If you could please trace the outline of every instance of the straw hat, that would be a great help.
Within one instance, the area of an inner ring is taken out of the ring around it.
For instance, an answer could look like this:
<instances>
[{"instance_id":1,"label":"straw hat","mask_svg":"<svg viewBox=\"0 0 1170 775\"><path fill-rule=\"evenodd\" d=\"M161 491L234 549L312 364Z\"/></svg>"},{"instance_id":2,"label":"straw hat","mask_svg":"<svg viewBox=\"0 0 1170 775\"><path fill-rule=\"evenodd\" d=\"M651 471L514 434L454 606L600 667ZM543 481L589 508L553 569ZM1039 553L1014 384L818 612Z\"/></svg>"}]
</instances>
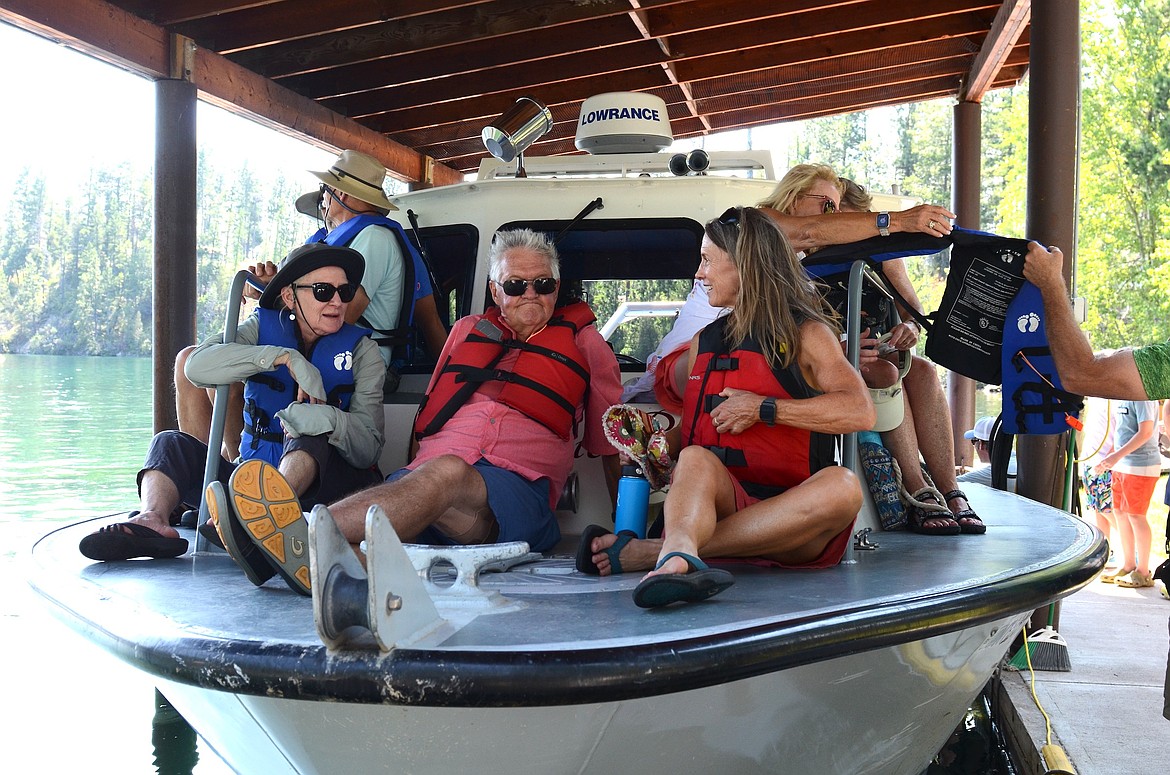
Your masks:
<instances>
[{"instance_id":1,"label":"straw hat","mask_svg":"<svg viewBox=\"0 0 1170 775\"><path fill-rule=\"evenodd\" d=\"M279 309L280 291L305 275L319 268L333 266L341 268L345 273L349 283L360 286L364 271L365 260L360 253L350 248L319 243L310 243L299 247L290 252L279 264L277 273L265 288L259 301L260 306L267 309Z\"/></svg>"},{"instance_id":2,"label":"straw hat","mask_svg":"<svg viewBox=\"0 0 1170 775\"><path fill-rule=\"evenodd\" d=\"M345 150L339 156L328 171L310 171L310 173L332 188L353 196L364 202L386 210L399 209L389 201L382 188L386 175L386 168L373 157L357 151Z\"/></svg>"}]
</instances>

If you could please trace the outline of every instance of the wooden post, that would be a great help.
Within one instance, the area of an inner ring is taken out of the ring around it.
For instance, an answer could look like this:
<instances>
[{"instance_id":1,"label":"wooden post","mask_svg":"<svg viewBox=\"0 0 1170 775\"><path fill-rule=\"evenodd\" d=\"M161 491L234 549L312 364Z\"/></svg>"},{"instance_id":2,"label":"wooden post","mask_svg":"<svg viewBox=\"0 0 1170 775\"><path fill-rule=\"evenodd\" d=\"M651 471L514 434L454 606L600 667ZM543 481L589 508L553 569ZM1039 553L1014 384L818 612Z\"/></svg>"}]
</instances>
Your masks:
<instances>
[{"instance_id":1,"label":"wooden post","mask_svg":"<svg viewBox=\"0 0 1170 775\"><path fill-rule=\"evenodd\" d=\"M1027 191L1027 233L1029 237L1062 248L1066 259L1065 274L1071 288L1072 268L1076 253L1076 229L1080 99L1080 29L1078 4L1057 0L1034 0L1032 6ZM1017 438L1017 492L1035 500L1059 507L1063 498L1067 435L1023 435ZM1046 608L1034 613L1032 624L1034 628L1046 624ZM1055 626L1059 629L1059 604Z\"/></svg>"},{"instance_id":2,"label":"wooden post","mask_svg":"<svg viewBox=\"0 0 1170 775\"><path fill-rule=\"evenodd\" d=\"M153 339L152 348L154 432L178 427L174 397L173 366L178 351L195 341L196 257L196 115L197 89L190 79L190 41L174 35L172 61L177 77L156 81L156 137L154 181Z\"/></svg>"},{"instance_id":3,"label":"wooden post","mask_svg":"<svg viewBox=\"0 0 1170 775\"><path fill-rule=\"evenodd\" d=\"M957 215L957 225L970 229L979 229L981 224L980 210L981 158L981 103L968 100L957 102L954 109L953 136L953 192L952 209ZM949 372L947 379L947 391L954 441L954 458L957 465L971 466L973 462L973 446L964 437L964 432L975 425L975 381L955 372Z\"/></svg>"}]
</instances>

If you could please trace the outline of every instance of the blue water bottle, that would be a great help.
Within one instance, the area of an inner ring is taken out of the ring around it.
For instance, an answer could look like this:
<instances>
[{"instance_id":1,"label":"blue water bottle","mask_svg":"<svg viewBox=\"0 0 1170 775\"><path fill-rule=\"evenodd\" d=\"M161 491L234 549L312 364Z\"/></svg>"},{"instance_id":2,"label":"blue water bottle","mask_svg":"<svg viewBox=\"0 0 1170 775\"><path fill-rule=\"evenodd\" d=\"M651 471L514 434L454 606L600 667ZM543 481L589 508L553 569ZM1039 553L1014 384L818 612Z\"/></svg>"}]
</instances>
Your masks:
<instances>
[{"instance_id":1,"label":"blue water bottle","mask_svg":"<svg viewBox=\"0 0 1170 775\"><path fill-rule=\"evenodd\" d=\"M636 465L624 465L618 484L615 517L615 532L620 533L624 531L632 533L638 538L645 538L646 534L650 484Z\"/></svg>"}]
</instances>

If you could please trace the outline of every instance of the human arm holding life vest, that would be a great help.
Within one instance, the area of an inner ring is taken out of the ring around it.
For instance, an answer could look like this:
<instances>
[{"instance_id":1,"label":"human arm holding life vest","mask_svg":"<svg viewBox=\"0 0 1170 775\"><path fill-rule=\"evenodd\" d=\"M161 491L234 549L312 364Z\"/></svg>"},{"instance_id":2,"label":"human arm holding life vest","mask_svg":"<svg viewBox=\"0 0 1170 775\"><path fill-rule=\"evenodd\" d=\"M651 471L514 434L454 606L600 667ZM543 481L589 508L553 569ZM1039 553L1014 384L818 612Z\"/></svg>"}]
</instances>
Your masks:
<instances>
[{"instance_id":1,"label":"human arm holding life vest","mask_svg":"<svg viewBox=\"0 0 1170 775\"><path fill-rule=\"evenodd\" d=\"M1137 368L1132 350L1127 348L1108 353L1095 353L1074 317L1063 275L1064 255L1058 247L1046 248L1034 241L1029 244L1024 267L1024 277L1041 291L1045 315L1045 329L1054 361L1064 389L1077 394L1129 400L1148 400L1147 392Z\"/></svg>"},{"instance_id":2,"label":"human arm holding life vest","mask_svg":"<svg viewBox=\"0 0 1170 775\"><path fill-rule=\"evenodd\" d=\"M867 212L834 212L818 215L790 215L768 207L759 208L777 223L795 250L804 251L812 248L856 242L878 236L876 214ZM918 232L937 237L949 235L952 229L951 221L957 216L945 208L935 205L923 204L906 210L889 213L890 222L888 228L890 232Z\"/></svg>"},{"instance_id":3,"label":"human arm holding life vest","mask_svg":"<svg viewBox=\"0 0 1170 775\"><path fill-rule=\"evenodd\" d=\"M385 376L385 366L376 344L367 337L358 341L353 353L354 388L347 410L321 403L293 403L277 413L285 432L292 437L328 434L330 444L335 447L343 458L356 468L366 468L376 463L381 454L384 442L383 384Z\"/></svg>"}]
</instances>

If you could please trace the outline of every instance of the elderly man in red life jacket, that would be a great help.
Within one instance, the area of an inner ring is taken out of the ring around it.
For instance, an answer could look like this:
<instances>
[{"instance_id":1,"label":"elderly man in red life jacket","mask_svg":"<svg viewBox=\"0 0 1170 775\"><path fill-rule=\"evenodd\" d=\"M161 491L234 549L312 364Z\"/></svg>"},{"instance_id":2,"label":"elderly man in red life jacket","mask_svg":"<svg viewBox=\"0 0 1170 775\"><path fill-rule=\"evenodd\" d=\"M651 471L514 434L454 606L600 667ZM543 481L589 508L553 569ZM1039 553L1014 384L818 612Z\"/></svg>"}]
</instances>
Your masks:
<instances>
[{"instance_id":1,"label":"elderly man in red life jacket","mask_svg":"<svg viewBox=\"0 0 1170 775\"><path fill-rule=\"evenodd\" d=\"M474 544L525 540L535 552L549 550L559 541L560 532L553 509L573 466L576 428L583 429L583 450L603 458L612 498L618 474L616 450L605 439L601 421L606 409L621 398L620 372L615 356L594 325L593 312L581 301L556 308L560 271L556 248L546 237L526 229L497 233L490 256L490 291L496 308L458 320L441 354L414 427L418 450L410 465L391 474L387 480L328 506L337 525L352 544L364 539L366 513L371 505L380 505L403 541L438 544ZM291 491L265 505L276 515L293 513ZM308 533L303 514L297 523L284 529ZM279 473L273 469L264 474L279 485Z\"/></svg>"}]
</instances>

